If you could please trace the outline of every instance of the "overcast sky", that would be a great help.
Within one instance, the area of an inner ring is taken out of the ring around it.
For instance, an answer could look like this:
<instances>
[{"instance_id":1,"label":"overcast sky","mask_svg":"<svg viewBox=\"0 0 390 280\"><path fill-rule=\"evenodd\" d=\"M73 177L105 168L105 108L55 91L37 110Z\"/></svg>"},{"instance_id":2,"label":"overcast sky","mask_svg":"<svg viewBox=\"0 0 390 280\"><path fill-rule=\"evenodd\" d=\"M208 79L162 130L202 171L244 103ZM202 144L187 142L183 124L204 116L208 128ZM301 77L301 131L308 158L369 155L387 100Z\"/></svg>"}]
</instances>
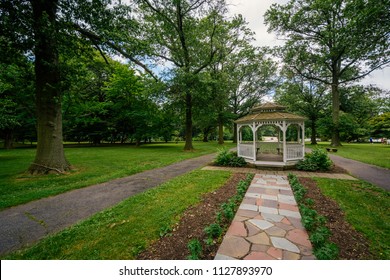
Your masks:
<instances>
[{"instance_id":1,"label":"overcast sky","mask_svg":"<svg viewBox=\"0 0 390 280\"><path fill-rule=\"evenodd\" d=\"M283 44L283 40L278 40L274 34L270 34L267 32L267 28L264 23L263 16L267 9L274 3L283 4L289 2L286 0L226 0L230 4L229 6L231 14L242 14L243 16L249 24L249 28L255 32L256 44L259 46L274 46ZM371 75L360 82L362 84L374 84L379 87L390 91L390 67L385 68L387 69L374 71Z\"/></svg>"}]
</instances>

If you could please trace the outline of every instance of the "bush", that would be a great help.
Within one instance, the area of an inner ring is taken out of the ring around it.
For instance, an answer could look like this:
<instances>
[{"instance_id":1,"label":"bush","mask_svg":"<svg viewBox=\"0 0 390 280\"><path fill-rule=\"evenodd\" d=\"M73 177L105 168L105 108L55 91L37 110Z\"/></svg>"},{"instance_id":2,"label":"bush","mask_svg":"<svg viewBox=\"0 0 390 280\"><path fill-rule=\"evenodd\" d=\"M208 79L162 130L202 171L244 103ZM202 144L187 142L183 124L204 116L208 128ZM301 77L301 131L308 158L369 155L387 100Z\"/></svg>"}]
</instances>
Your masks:
<instances>
[{"instance_id":1,"label":"bush","mask_svg":"<svg viewBox=\"0 0 390 280\"><path fill-rule=\"evenodd\" d=\"M223 149L225 150L220 151L215 161L215 164L219 166L241 167L242 167L246 165L246 162L244 158L240 157L237 156L237 153L233 152L229 152L227 149Z\"/></svg>"},{"instance_id":2,"label":"bush","mask_svg":"<svg viewBox=\"0 0 390 280\"><path fill-rule=\"evenodd\" d=\"M323 171L330 170L332 163L326 151L322 149L318 148L314 148L311 153L306 154L304 159L298 162L297 167L299 170L312 171L316 171L318 170Z\"/></svg>"},{"instance_id":3,"label":"bush","mask_svg":"<svg viewBox=\"0 0 390 280\"><path fill-rule=\"evenodd\" d=\"M329 238L331 234L330 230L326 226L326 217L319 215L317 211L313 209L314 200L308 198L304 199L306 191L305 187L300 184L298 178L294 174L289 174L288 178L296 199L299 205L299 209L302 217L302 223L304 227L305 227L309 234L309 238L313 246L313 252L317 259L322 260L330 260L338 258L339 251L337 245L331 242L330 242Z\"/></svg>"},{"instance_id":4,"label":"bush","mask_svg":"<svg viewBox=\"0 0 390 280\"><path fill-rule=\"evenodd\" d=\"M202 250L202 246L201 242L197 239L193 239L191 240L190 240L187 246L190 252L190 254L187 258L190 260L198 260L201 258Z\"/></svg>"}]
</instances>

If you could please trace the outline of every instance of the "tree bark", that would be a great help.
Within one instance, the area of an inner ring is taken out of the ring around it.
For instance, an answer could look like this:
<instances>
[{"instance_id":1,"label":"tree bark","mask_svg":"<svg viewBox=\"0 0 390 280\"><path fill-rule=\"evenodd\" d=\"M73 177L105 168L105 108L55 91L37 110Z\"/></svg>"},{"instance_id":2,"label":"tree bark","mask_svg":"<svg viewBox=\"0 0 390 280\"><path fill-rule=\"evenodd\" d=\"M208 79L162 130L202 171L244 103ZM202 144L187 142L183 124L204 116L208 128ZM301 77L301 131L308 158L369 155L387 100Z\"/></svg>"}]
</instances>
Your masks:
<instances>
[{"instance_id":1,"label":"tree bark","mask_svg":"<svg viewBox=\"0 0 390 280\"><path fill-rule=\"evenodd\" d=\"M339 133L339 120L340 102L338 85L338 81L337 78L333 78L332 89L332 120L333 124L332 131L332 137L331 146L336 147L341 146L340 138Z\"/></svg>"},{"instance_id":2,"label":"tree bark","mask_svg":"<svg viewBox=\"0 0 390 280\"><path fill-rule=\"evenodd\" d=\"M35 64L36 86L37 129L37 135L38 141L35 160L29 168L29 172L33 174L62 173L70 169L70 165L65 156L63 146L62 123L60 80L56 23L56 16L58 1L46 0L38 0L36 1L31 1L33 10L33 25L35 36Z\"/></svg>"},{"instance_id":3,"label":"tree bark","mask_svg":"<svg viewBox=\"0 0 390 280\"><path fill-rule=\"evenodd\" d=\"M317 120L313 119L311 121L311 144L313 145L317 145L317 140L316 142L317 134L316 121Z\"/></svg>"},{"instance_id":4,"label":"tree bark","mask_svg":"<svg viewBox=\"0 0 390 280\"><path fill-rule=\"evenodd\" d=\"M203 129L203 142L208 142L208 138L210 131L210 127L207 127Z\"/></svg>"},{"instance_id":5,"label":"tree bark","mask_svg":"<svg viewBox=\"0 0 390 280\"><path fill-rule=\"evenodd\" d=\"M4 148L7 149L12 149L13 147L13 130L11 129L6 129L5 133L4 142Z\"/></svg>"},{"instance_id":6,"label":"tree bark","mask_svg":"<svg viewBox=\"0 0 390 280\"><path fill-rule=\"evenodd\" d=\"M186 118L185 123L186 121L185 140L185 145L184 149L185 151L189 151L193 150L192 139L192 127L193 129L192 120L192 96L188 89L186 95Z\"/></svg>"},{"instance_id":7,"label":"tree bark","mask_svg":"<svg viewBox=\"0 0 390 280\"><path fill-rule=\"evenodd\" d=\"M235 122L233 125L233 143L237 143L237 136L238 132L237 129L237 125Z\"/></svg>"},{"instance_id":8,"label":"tree bark","mask_svg":"<svg viewBox=\"0 0 390 280\"><path fill-rule=\"evenodd\" d=\"M221 118L220 116L218 123L218 144L220 144L220 145L224 144L224 138L223 123Z\"/></svg>"}]
</instances>

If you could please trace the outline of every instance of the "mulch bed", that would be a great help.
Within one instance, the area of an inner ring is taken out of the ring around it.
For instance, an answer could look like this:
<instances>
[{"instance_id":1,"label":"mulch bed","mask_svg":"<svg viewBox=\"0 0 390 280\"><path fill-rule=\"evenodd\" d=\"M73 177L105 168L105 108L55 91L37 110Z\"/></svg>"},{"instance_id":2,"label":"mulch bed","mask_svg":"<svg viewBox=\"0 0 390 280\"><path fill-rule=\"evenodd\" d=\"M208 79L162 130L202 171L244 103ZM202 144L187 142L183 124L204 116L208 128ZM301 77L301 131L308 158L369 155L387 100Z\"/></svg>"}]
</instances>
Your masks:
<instances>
[{"instance_id":1,"label":"mulch bed","mask_svg":"<svg viewBox=\"0 0 390 280\"><path fill-rule=\"evenodd\" d=\"M326 226L330 229L332 234L330 238L330 241L336 244L339 249L339 259L351 260L372 259L374 258L370 252L369 242L362 234L358 232L347 222L346 222L344 213L337 203L333 199L329 198L322 194L315 181L310 178L299 178L300 183L308 190L306 196L306 197L314 200L313 208L321 215L325 217L327 220Z\"/></svg>"},{"instance_id":2,"label":"mulch bed","mask_svg":"<svg viewBox=\"0 0 390 280\"><path fill-rule=\"evenodd\" d=\"M224 186L215 191L203 196L200 203L186 210L178 224L174 228L172 232L166 236L161 238L155 242L137 257L141 260L186 260L190 253L187 247L189 241L193 239L202 240L206 238L204 228L215 222L216 213L219 209L221 204L228 201L230 197L236 194L236 188L238 183L241 179L245 179L245 174L234 173L231 178ZM370 252L369 243L364 236L352 228L350 224L346 222L343 212L335 201L323 195L313 179L309 178L299 178L301 184L308 189L306 196L314 200L314 208L319 214L324 216L327 220L326 226L331 230L332 234L330 240L337 244L340 251L339 258L348 260L369 259L373 258ZM214 244L214 246L208 247L202 259L212 259L214 258L220 244ZM335 173L344 173L343 169L336 166L331 170Z\"/></svg>"},{"instance_id":3,"label":"mulch bed","mask_svg":"<svg viewBox=\"0 0 390 280\"><path fill-rule=\"evenodd\" d=\"M137 259L144 260L186 260L190 253L187 247L189 241L193 239L203 240L207 237L204 232L204 228L215 222L216 214L219 210L221 204L228 201L231 197L235 195L237 191L237 185L240 180L244 180L247 176L244 174L234 173L224 186L213 192L204 195L200 203L186 210L179 222L172 231L171 233L166 236L159 239L139 255ZM214 259L216 253L220 244L215 244L207 248L207 250L202 257L202 259Z\"/></svg>"}]
</instances>

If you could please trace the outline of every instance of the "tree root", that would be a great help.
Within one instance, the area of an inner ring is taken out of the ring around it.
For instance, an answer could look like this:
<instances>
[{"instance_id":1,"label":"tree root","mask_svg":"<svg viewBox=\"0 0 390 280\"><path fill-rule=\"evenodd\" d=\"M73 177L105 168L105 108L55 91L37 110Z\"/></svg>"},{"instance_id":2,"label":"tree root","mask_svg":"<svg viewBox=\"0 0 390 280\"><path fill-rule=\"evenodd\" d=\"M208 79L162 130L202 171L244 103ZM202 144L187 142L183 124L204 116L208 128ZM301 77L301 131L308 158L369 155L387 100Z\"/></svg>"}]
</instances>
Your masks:
<instances>
[{"instance_id":1,"label":"tree root","mask_svg":"<svg viewBox=\"0 0 390 280\"><path fill-rule=\"evenodd\" d=\"M50 171L54 171L58 174L65 174L65 172L53 167L50 167L43 165L35 163L30 164L33 165L40 167L45 169L43 170L45 171L31 170L31 166L30 169L30 173L35 174L46 174L50 172Z\"/></svg>"}]
</instances>

